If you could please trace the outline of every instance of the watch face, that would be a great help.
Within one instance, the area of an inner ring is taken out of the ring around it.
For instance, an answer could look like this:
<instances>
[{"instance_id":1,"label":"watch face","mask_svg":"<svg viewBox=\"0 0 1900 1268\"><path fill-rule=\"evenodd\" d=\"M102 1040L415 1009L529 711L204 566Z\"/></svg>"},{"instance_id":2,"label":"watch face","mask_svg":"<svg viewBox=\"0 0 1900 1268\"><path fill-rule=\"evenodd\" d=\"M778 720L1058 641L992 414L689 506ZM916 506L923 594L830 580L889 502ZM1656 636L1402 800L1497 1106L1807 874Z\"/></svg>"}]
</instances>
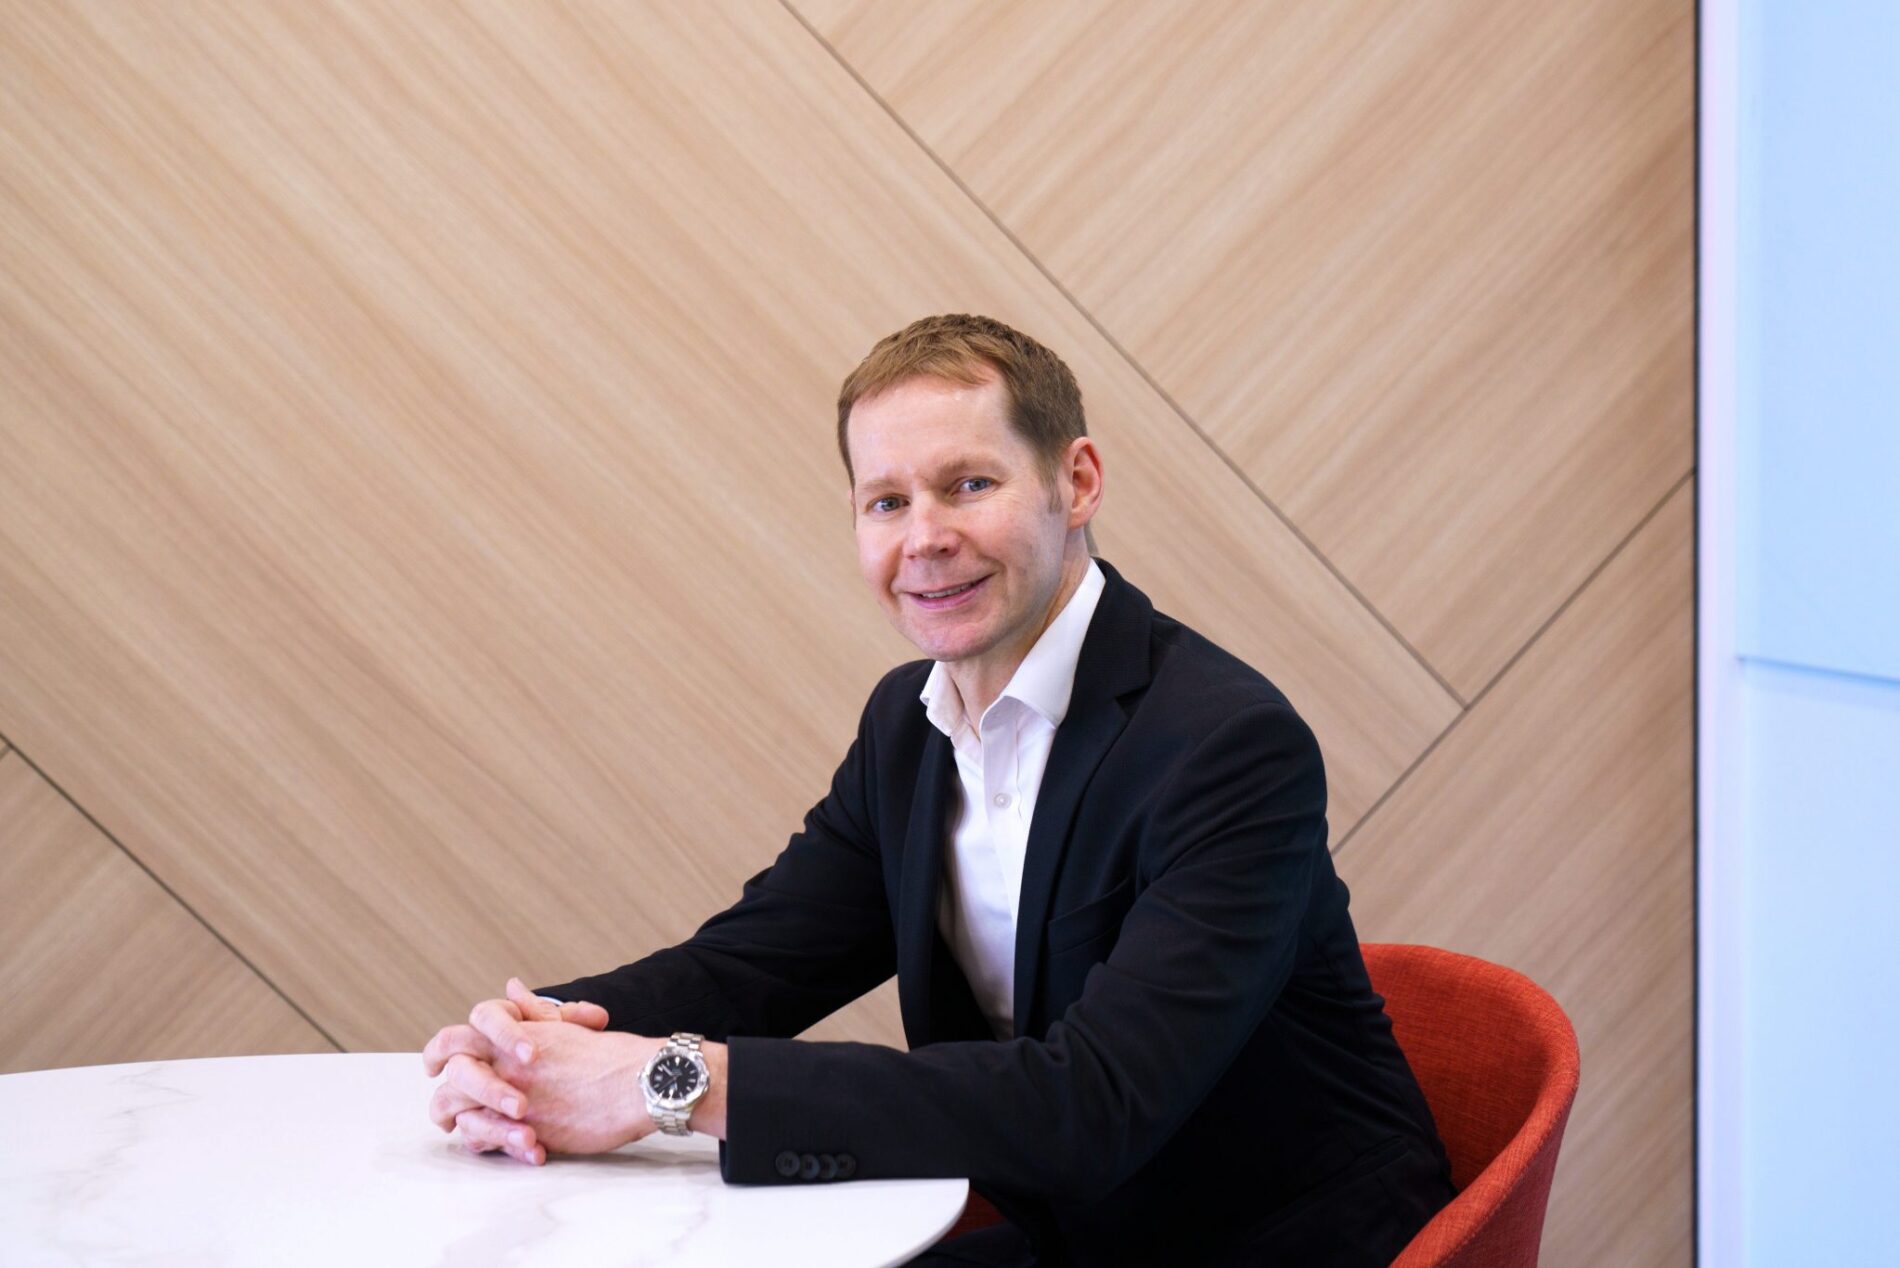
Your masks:
<instances>
[{"instance_id":1,"label":"watch face","mask_svg":"<svg viewBox=\"0 0 1900 1268\"><path fill-rule=\"evenodd\" d=\"M653 1066L647 1083L653 1094L668 1101L682 1101L698 1088L701 1076L696 1064L683 1055L670 1053L660 1056Z\"/></svg>"}]
</instances>

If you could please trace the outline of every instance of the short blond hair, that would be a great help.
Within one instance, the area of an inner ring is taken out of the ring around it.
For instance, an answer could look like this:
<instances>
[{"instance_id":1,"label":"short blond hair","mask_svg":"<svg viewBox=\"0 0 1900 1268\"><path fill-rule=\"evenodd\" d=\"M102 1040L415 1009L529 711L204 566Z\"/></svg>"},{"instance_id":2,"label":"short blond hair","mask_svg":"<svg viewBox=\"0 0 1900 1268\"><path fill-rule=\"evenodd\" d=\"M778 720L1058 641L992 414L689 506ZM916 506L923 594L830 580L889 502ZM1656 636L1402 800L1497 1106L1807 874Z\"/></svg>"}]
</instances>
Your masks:
<instances>
[{"instance_id":1,"label":"short blond hair","mask_svg":"<svg viewBox=\"0 0 1900 1268\"><path fill-rule=\"evenodd\" d=\"M1004 386L1008 424L1033 450L1045 483L1054 491L1056 471L1071 441L1087 434L1081 394L1073 374L1057 355L1035 340L992 318L966 314L946 314L923 318L880 340L843 382L838 399L837 442L849 479L855 479L848 443L849 416L856 402L916 376L933 376L974 386L985 382L992 370Z\"/></svg>"}]
</instances>

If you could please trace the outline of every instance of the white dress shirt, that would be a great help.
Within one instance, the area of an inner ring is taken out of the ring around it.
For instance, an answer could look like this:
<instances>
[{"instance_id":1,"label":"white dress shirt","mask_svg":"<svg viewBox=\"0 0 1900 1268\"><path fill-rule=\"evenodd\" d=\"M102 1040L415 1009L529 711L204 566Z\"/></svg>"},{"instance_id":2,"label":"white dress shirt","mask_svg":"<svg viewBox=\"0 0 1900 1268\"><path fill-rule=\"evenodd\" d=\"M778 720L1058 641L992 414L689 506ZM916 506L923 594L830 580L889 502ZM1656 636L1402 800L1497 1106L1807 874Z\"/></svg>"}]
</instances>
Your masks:
<instances>
[{"instance_id":1,"label":"white dress shirt","mask_svg":"<svg viewBox=\"0 0 1900 1268\"><path fill-rule=\"evenodd\" d=\"M975 727L970 726L962 699L943 662L936 662L920 694L929 721L952 740L961 791L950 817L937 924L998 1040L1013 1037L1014 967L1018 909L1028 833L1055 734L1068 711L1081 647L1106 580L1093 558L1077 590L1027 654L1000 695L987 708Z\"/></svg>"}]
</instances>

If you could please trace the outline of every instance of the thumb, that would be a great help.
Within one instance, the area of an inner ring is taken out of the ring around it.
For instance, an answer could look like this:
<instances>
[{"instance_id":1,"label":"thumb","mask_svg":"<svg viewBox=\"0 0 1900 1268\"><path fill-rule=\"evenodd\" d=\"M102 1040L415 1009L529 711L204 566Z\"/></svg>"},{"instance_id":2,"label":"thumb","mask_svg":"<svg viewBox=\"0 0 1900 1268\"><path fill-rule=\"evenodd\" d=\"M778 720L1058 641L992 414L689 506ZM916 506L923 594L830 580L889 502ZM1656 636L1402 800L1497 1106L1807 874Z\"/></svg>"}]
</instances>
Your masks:
<instances>
[{"instance_id":1,"label":"thumb","mask_svg":"<svg viewBox=\"0 0 1900 1268\"><path fill-rule=\"evenodd\" d=\"M569 1021L598 1031L606 1029L608 1014L603 1007L592 1002L580 1001L553 1003L532 993L519 978L508 979L507 988L508 998L522 1010L524 1020L545 1021Z\"/></svg>"},{"instance_id":2,"label":"thumb","mask_svg":"<svg viewBox=\"0 0 1900 1268\"><path fill-rule=\"evenodd\" d=\"M524 1021L561 1021L560 1006L536 995L517 977L510 977L506 985L507 998L519 1007Z\"/></svg>"},{"instance_id":3,"label":"thumb","mask_svg":"<svg viewBox=\"0 0 1900 1268\"><path fill-rule=\"evenodd\" d=\"M559 1007L559 1012L562 1019L599 1031L607 1028L608 1014L604 1007L590 1001L563 1002Z\"/></svg>"}]
</instances>

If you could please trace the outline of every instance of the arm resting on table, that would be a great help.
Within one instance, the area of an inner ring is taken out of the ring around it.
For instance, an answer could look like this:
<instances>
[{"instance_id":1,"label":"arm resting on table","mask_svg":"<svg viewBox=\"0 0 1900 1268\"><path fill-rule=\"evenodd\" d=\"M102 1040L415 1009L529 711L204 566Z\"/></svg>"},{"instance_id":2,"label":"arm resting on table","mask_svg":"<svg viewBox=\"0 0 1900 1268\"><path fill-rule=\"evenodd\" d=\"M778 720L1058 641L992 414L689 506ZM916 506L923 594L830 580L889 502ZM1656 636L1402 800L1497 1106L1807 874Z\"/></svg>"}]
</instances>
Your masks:
<instances>
[{"instance_id":1,"label":"arm resting on table","mask_svg":"<svg viewBox=\"0 0 1900 1268\"><path fill-rule=\"evenodd\" d=\"M858 1177L967 1177L1064 1200L1087 1201L1106 1195L1147 1161L1187 1119L1238 1054L1290 978L1309 900L1326 847L1324 772L1317 745L1304 723L1286 706L1268 703L1239 713L1205 737L1161 793L1144 852L1151 878L1132 906L1111 955L1087 975L1081 996L1042 1038L933 1044L907 1053L873 1045L736 1037L730 1042L729 1130L721 1164L729 1181L786 1183L776 1163L782 1153L852 1154Z\"/></svg>"}]
</instances>

